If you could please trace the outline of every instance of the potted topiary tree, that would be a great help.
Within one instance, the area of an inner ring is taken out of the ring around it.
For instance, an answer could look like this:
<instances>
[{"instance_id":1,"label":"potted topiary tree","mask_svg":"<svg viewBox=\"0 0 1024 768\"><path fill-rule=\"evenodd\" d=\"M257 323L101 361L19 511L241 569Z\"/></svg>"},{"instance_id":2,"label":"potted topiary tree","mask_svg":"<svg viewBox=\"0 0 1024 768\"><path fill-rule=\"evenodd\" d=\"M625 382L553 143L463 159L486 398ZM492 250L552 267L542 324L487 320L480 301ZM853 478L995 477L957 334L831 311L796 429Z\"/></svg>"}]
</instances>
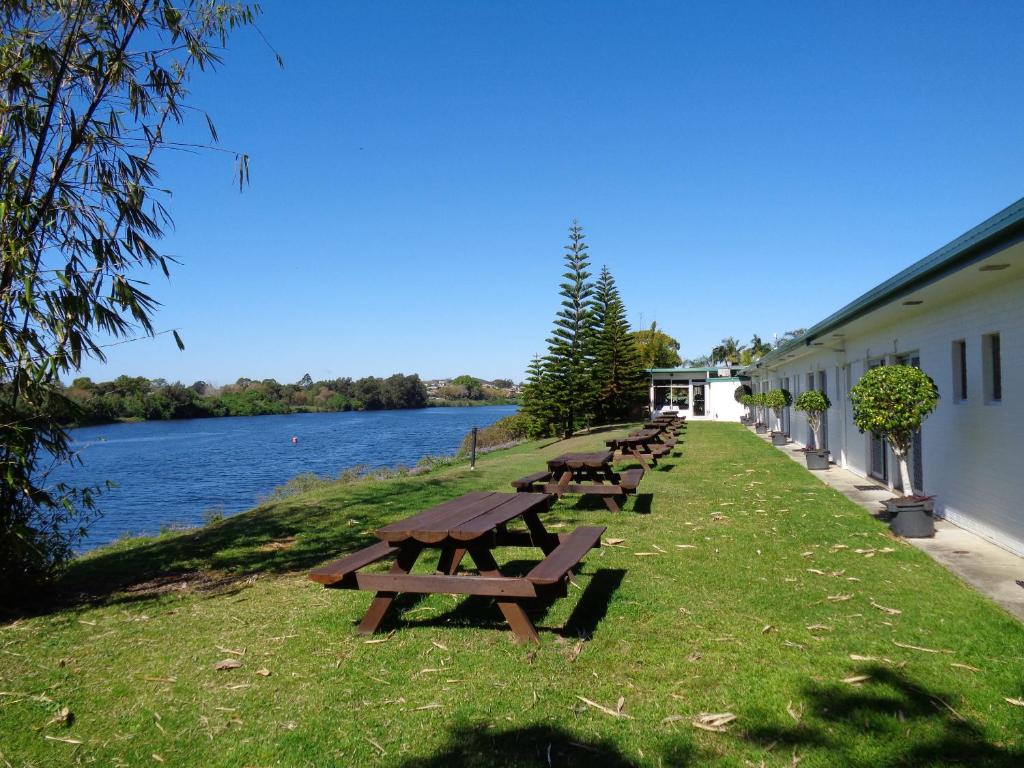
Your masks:
<instances>
[{"instance_id":1,"label":"potted topiary tree","mask_svg":"<svg viewBox=\"0 0 1024 768\"><path fill-rule=\"evenodd\" d=\"M734 399L743 406L748 409L741 418L741 424L747 424L750 419L749 414L749 407L745 399L750 396L752 391L748 384L739 384L734 391Z\"/></svg>"},{"instance_id":2,"label":"potted topiary tree","mask_svg":"<svg viewBox=\"0 0 1024 768\"><path fill-rule=\"evenodd\" d=\"M763 420L763 416L765 405L765 393L756 393L751 396L751 401L754 408L756 420L754 426L757 434L764 434L767 430L767 426Z\"/></svg>"},{"instance_id":3,"label":"potted topiary tree","mask_svg":"<svg viewBox=\"0 0 1024 768\"><path fill-rule=\"evenodd\" d=\"M747 410L743 418L743 424L749 427L755 426L756 418L754 412L755 405L754 402L754 396L751 394L747 395L744 395L741 402Z\"/></svg>"},{"instance_id":4,"label":"potted topiary tree","mask_svg":"<svg viewBox=\"0 0 1024 768\"><path fill-rule=\"evenodd\" d=\"M785 445L788 441L787 435L782 430L783 409L792 404L792 397L788 390L778 388L770 391L765 395L765 406L771 409L775 416L777 429L772 431L772 444L778 446Z\"/></svg>"},{"instance_id":5,"label":"potted topiary tree","mask_svg":"<svg viewBox=\"0 0 1024 768\"><path fill-rule=\"evenodd\" d=\"M933 505L929 497L916 495L912 486L907 460L915 432L920 429L921 423L936 407L939 397L938 389L933 380L919 368L903 365L875 367L864 374L850 392L854 422L861 432L870 432L887 440L897 458L904 495L887 505L893 516L889 525L893 532L906 537L926 537L934 535Z\"/></svg>"},{"instance_id":6,"label":"potted topiary tree","mask_svg":"<svg viewBox=\"0 0 1024 768\"><path fill-rule=\"evenodd\" d=\"M820 434L821 418L831 405L830 401L826 394L819 390L807 390L797 397L794 404L796 410L806 413L808 421L814 436L815 446L820 445ZM807 468L811 470L829 470L829 450L817 448L811 449L805 447L804 451Z\"/></svg>"}]
</instances>

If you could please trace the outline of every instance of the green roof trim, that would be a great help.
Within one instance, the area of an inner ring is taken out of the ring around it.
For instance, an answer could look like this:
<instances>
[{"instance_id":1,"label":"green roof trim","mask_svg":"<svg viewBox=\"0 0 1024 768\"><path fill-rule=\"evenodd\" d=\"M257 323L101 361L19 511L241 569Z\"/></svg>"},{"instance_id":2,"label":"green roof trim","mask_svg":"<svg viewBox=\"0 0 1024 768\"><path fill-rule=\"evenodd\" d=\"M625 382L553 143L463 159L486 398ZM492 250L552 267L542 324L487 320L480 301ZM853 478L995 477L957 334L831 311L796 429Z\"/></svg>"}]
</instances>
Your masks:
<instances>
[{"instance_id":1,"label":"green roof trim","mask_svg":"<svg viewBox=\"0 0 1024 768\"><path fill-rule=\"evenodd\" d=\"M799 346L805 346L825 334L919 288L937 281L990 255L995 251L1024 238L1024 197L957 238L877 286L810 328L802 335L769 352L744 370L752 370L774 360Z\"/></svg>"},{"instance_id":2,"label":"green roof trim","mask_svg":"<svg viewBox=\"0 0 1024 768\"><path fill-rule=\"evenodd\" d=\"M716 367L699 367L689 368L685 367L673 368L658 368L646 369L648 373L704 373L715 372L727 366ZM730 369L739 369L740 366L728 366Z\"/></svg>"}]
</instances>

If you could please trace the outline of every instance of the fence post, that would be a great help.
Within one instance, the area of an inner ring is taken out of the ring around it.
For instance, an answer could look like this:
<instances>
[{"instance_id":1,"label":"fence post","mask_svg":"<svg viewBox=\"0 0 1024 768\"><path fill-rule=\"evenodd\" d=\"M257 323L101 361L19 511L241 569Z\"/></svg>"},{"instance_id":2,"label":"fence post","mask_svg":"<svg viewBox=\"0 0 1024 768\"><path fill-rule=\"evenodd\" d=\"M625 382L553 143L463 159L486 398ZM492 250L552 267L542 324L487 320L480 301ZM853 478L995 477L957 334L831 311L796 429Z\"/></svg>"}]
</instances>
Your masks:
<instances>
[{"instance_id":1,"label":"fence post","mask_svg":"<svg viewBox=\"0 0 1024 768\"><path fill-rule=\"evenodd\" d=\"M473 426L472 433L471 446L470 469L475 470L476 457L478 428Z\"/></svg>"}]
</instances>

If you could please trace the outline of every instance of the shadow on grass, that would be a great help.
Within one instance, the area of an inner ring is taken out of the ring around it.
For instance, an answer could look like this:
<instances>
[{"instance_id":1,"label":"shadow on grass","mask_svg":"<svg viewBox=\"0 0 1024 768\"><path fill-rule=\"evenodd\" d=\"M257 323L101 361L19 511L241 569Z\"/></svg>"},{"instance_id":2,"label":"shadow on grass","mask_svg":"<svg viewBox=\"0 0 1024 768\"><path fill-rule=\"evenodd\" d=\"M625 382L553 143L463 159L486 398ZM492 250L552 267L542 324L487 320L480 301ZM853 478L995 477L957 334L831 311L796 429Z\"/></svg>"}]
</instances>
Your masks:
<instances>
[{"instance_id":1,"label":"shadow on grass","mask_svg":"<svg viewBox=\"0 0 1024 768\"><path fill-rule=\"evenodd\" d=\"M596 632L599 625L608 612L614 594L621 585L626 573L625 569L615 569L601 568L596 571L577 602L562 631L563 635L591 638ZM570 597L572 594L572 587L570 587Z\"/></svg>"},{"instance_id":2,"label":"shadow on grass","mask_svg":"<svg viewBox=\"0 0 1024 768\"><path fill-rule=\"evenodd\" d=\"M400 768L494 768L528 766L553 766L591 768L598 766L610 768L631 768L637 764L621 752L611 741L604 739L589 739L555 726L537 725L506 729L493 729L486 725L457 724L450 731L446 742L434 755L412 758L396 764Z\"/></svg>"},{"instance_id":3,"label":"shadow on grass","mask_svg":"<svg viewBox=\"0 0 1024 768\"><path fill-rule=\"evenodd\" d=\"M242 586L246 580L258 575L300 572L375 542L372 530L385 519L373 520L385 497L401 501L388 508L397 517L413 513L436 502L446 480L417 478L414 489L397 480L389 491L382 491L379 484L352 485L338 504L314 505L285 499L198 529L164 536L125 547L117 546L73 561L49 592L28 595L22 604L0 606L0 617L17 618L86 605L139 602L186 589L214 594ZM357 509L358 523L350 518Z\"/></svg>"},{"instance_id":4,"label":"shadow on grass","mask_svg":"<svg viewBox=\"0 0 1024 768\"><path fill-rule=\"evenodd\" d=\"M653 493L639 493L635 495L632 505L632 510L638 514L647 515L651 513L653 501Z\"/></svg>"},{"instance_id":5,"label":"shadow on grass","mask_svg":"<svg viewBox=\"0 0 1024 768\"><path fill-rule=\"evenodd\" d=\"M522 600L522 605L537 626L538 632L549 632L570 637L592 637L606 614L614 594L624 578L626 571L621 569L598 569L593 575L580 596L564 628L545 627L538 624L544 620L557 599L572 599L578 591L570 585L567 598ZM507 625L493 597L473 596L458 597L459 602L450 609L429 617L413 618L394 611L389 614L381 630L400 629L404 627L463 627L507 629ZM513 561L502 565L502 572L509 576L520 576L536 565L535 561ZM405 611L419 601L409 601L402 606Z\"/></svg>"},{"instance_id":6,"label":"shadow on grass","mask_svg":"<svg viewBox=\"0 0 1024 768\"><path fill-rule=\"evenodd\" d=\"M911 681L901 671L873 664L860 672L870 675L870 680L858 688L839 683L808 685L803 694L809 705L804 721L794 725L753 727L745 729L745 738L759 744L775 743L798 749L804 747L828 751L836 765L859 764L864 762L864 739L884 743L885 757L874 757L873 766L992 766L996 768L1018 768L1024 764L1024 753L1018 750L1011 753L1001 745L989 742L981 730L952 709L950 694L928 690Z\"/></svg>"}]
</instances>

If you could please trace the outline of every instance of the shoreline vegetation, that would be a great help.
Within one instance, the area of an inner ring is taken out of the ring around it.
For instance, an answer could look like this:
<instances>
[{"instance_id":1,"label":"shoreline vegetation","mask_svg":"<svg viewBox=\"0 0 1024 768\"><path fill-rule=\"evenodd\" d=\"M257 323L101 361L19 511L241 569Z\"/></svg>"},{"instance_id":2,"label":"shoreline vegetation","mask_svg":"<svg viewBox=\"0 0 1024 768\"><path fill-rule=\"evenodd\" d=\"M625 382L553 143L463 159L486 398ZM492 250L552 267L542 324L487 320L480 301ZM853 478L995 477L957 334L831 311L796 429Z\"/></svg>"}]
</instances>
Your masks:
<instances>
[{"instance_id":1,"label":"shoreline vegetation","mask_svg":"<svg viewBox=\"0 0 1024 768\"><path fill-rule=\"evenodd\" d=\"M128 422L309 413L415 409L423 408L518 404L511 381L498 380L505 388L467 376L428 385L417 374L407 375L399 373L388 377L341 378L315 381L307 374L295 384L282 384L273 379L256 380L242 377L232 384L220 386L201 381L189 385L158 379L124 376L105 382L94 382L88 377L78 377L62 391L69 405L63 422L76 427ZM469 386L453 384L459 381L468 382Z\"/></svg>"}]
</instances>

